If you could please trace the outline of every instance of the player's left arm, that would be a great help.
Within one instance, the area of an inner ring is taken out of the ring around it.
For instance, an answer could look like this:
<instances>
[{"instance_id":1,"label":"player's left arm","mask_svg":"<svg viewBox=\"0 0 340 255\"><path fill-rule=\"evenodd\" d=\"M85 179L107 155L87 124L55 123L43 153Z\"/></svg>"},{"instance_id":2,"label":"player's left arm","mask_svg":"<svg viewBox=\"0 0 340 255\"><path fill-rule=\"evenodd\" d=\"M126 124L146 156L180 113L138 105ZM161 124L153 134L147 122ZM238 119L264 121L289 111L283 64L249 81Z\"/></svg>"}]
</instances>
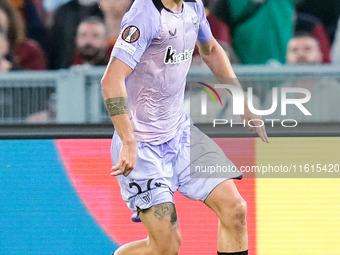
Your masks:
<instances>
[{"instance_id":1,"label":"player's left arm","mask_svg":"<svg viewBox=\"0 0 340 255\"><path fill-rule=\"evenodd\" d=\"M205 43L198 43L200 54L203 60L208 66L211 70L216 78L218 79L221 84L230 84L236 86L242 90L245 98L244 105L245 113L241 116L243 120L244 119L248 126L249 130L254 131L254 129L248 125L248 121L256 119L262 120L262 117L254 114L249 110L247 102L247 98L245 93L237 79L226 53L216 40L214 37ZM260 127L256 127L256 132L257 132L263 141L269 143L269 139L266 132L264 124ZM256 121L252 121L252 126L259 126L260 123L253 123Z\"/></svg>"}]
</instances>

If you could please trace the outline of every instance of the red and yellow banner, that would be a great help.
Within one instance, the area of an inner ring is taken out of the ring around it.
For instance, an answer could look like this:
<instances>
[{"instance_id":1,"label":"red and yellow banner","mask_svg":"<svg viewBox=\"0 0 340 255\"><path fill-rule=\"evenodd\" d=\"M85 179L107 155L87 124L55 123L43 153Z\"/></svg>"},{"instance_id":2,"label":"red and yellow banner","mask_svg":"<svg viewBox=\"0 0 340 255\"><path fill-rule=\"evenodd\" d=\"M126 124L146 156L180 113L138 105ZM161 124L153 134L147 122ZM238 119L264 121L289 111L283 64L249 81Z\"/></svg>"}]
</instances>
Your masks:
<instances>
[{"instance_id":1,"label":"red and yellow banner","mask_svg":"<svg viewBox=\"0 0 340 255\"><path fill-rule=\"evenodd\" d=\"M277 178L260 178L262 174L256 174L257 178L246 178L241 181L235 181L242 195L248 203L248 214L249 246L250 254L264 255L279 254L340 254L340 178L303 178L282 178L282 174ZM98 223L111 239L120 245L138 239L144 238L148 235L142 224L133 223L130 219L131 213L121 198L118 184L115 179L109 176L111 167L110 152L110 140L57 140L56 143L60 153L61 159L72 182L84 204ZM314 166L315 173L318 166L322 167L332 164L340 164L340 138L271 138L271 144L262 143L259 139L249 138L216 138L215 140L228 156L238 167L245 166L294 166L298 170L306 171L305 167L307 163L310 172ZM217 242L217 218L203 203L189 200L178 193L175 197L183 241L180 254L215 254Z\"/></svg>"}]
</instances>

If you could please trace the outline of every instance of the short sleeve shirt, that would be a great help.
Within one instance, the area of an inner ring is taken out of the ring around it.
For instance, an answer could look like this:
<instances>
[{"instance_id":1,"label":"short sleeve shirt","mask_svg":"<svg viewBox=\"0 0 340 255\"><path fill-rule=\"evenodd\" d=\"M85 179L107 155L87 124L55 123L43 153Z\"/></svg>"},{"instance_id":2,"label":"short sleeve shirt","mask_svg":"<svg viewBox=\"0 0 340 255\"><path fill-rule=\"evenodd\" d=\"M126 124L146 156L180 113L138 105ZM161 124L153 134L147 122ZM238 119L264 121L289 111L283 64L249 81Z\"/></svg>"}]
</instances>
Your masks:
<instances>
[{"instance_id":1,"label":"short sleeve shirt","mask_svg":"<svg viewBox=\"0 0 340 255\"><path fill-rule=\"evenodd\" d=\"M165 8L160 0L136 0L123 18L121 32L112 52L112 56L118 58L131 67L133 71L126 80L126 86L128 97L129 112L135 135L137 140L157 145L168 141L174 137L180 125L185 118L182 108L187 74L190 67L192 56L196 41L205 44L213 37L205 14L205 10L201 0L194 0L184 1L182 10L178 12L173 12Z\"/></svg>"}]
</instances>

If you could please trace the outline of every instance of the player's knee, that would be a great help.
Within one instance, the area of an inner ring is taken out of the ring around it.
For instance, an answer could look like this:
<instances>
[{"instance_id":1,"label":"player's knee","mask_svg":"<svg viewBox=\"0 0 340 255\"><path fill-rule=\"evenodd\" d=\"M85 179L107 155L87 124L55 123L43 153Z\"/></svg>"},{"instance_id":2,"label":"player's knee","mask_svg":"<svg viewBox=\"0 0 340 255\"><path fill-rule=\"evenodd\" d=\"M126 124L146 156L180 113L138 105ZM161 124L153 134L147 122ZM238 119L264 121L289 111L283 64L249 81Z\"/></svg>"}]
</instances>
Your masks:
<instances>
[{"instance_id":1,"label":"player's knee","mask_svg":"<svg viewBox=\"0 0 340 255\"><path fill-rule=\"evenodd\" d=\"M234 215L234 228L235 232L239 233L243 233L246 229L246 219L247 209L247 205L244 199L242 198L241 198L238 205L237 204L237 208L235 208Z\"/></svg>"},{"instance_id":2,"label":"player's knee","mask_svg":"<svg viewBox=\"0 0 340 255\"><path fill-rule=\"evenodd\" d=\"M231 207L227 208L227 206L221 208L221 214L220 220L222 225L223 225L232 231L237 233L241 233L245 231L246 229L246 223L247 205L245 201L242 197L238 197Z\"/></svg>"}]
</instances>

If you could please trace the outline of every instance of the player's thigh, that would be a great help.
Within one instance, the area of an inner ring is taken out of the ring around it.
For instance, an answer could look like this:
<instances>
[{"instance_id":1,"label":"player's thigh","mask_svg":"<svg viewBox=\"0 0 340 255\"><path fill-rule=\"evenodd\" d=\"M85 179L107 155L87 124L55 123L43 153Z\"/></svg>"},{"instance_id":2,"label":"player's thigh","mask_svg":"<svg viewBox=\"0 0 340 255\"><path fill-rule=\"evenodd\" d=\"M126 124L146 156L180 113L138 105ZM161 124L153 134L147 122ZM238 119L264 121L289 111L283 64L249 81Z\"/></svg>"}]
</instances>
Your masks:
<instances>
[{"instance_id":1,"label":"player's thigh","mask_svg":"<svg viewBox=\"0 0 340 255\"><path fill-rule=\"evenodd\" d=\"M194 126L190 126L190 139L184 147L182 151L185 151L177 158L179 158L178 162L189 162L191 163L186 165L183 163L178 165L178 180L179 186L178 191L188 198L195 200L199 200L204 202L214 189L226 180L231 179L242 179L242 173L237 168L231 160L227 158L222 149L210 138L199 130ZM181 166L187 166L184 168Z\"/></svg>"},{"instance_id":2,"label":"player's thigh","mask_svg":"<svg viewBox=\"0 0 340 255\"><path fill-rule=\"evenodd\" d=\"M151 208L140 211L139 215L143 223L148 230L150 245L157 249L160 254L175 254L177 253L181 244L181 238L175 206L173 203L168 202L152 206Z\"/></svg>"},{"instance_id":3,"label":"player's thigh","mask_svg":"<svg viewBox=\"0 0 340 255\"><path fill-rule=\"evenodd\" d=\"M230 179L222 182L214 188L211 192L207 197L204 202L208 207L212 209L219 218L222 219L226 217L232 217L233 215L239 217L245 217L246 211L246 203L240 194L233 180Z\"/></svg>"}]
</instances>

